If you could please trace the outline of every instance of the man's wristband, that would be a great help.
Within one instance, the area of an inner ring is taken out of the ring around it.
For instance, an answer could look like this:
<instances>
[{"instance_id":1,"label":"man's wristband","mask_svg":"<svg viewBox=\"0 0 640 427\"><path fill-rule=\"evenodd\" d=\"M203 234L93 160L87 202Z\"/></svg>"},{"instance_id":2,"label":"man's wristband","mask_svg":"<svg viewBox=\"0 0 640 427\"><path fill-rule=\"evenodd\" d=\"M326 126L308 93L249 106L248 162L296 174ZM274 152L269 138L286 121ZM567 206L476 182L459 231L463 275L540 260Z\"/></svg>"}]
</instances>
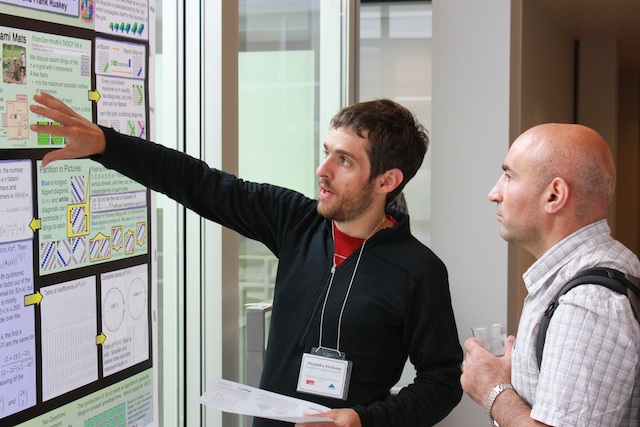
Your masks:
<instances>
[{"instance_id":1,"label":"man's wristband","mask_svg":"<svg viewBox=\"0 0 640 427\"><path fill-rule=\"evenodd\" d=\"M486 414L488 418L489 422L492 427L499 427L498 423L494 419L492 416L492 408L499 394L508 389L515 390L511 383L502 383L495 386L489 395L486 402L485 406Z\"/></svg>"}]
</instances>

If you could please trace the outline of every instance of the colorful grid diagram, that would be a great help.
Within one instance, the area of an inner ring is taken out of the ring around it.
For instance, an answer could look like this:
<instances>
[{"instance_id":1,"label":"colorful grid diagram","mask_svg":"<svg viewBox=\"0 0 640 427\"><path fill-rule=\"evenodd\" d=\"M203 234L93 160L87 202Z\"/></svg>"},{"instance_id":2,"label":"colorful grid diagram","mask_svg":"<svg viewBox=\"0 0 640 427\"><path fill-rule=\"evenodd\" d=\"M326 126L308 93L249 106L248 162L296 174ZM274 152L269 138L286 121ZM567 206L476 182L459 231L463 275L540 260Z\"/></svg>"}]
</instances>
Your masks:
<instances>
[{"instance_id":1,"label":"colorful grid diagram","mask_svg":"<svg viewBox=\"0 0 640 427\"><path fill-rule=\"evenodd\" d=\"M83 204L79 206L69 206L70 212L71 231L70 235L77 235L86 234L88 231L88 225L86 208Z\"/></svg>"},{"instance_id":2,"label":"colorful grid diagram","mask_svg":"<svg viewBox=\"0 0 640 427\"><path fill-rule=\"evenodd\" d=\"M144 99L144 97L143 86L139 84L134 84L133 86L132 93L133 104L140 106L143 105Z\"/></svg>"},{"instance_id":3,"label":"colorful grid diagram","mask_svg":"<svg viewBox=\"0 0 640 427\"><path fill-rule=\"evenodd\" d=\"M112 233L111 237L112 241L112 247L114 251L118 251L122 248L123 244L123 234L122 227L120 226L115 226L117 227L112 227Z\"/></svg>"},{"instance_id":4,"label":"colorful grid diagram","mask_svg":"<svg viewBox=\"0 0 640 427\"><path fill-rule=\"evenodd\" d=\"M137 56L135 57L134 57L132 66L134 70L137 70L136 75L139 79L142 75L144 68L144 56Z\"/></svg>"},{"instance_id":5,"label":"colorful grid diagram","mask_svg":"<svg viewBox=\"0 0 640 427\"><path fill-rule=\"evenodd\" d=\"M37 138L37 145L66 145L66 138L40 133L38 133ZM61 123L54 122L38 121L37 123L41 125L48 125L61 126Z\"/></svg>"},{"instance_id":6,"label":"colorful grid diagram","mask_svg":"<svg viewBox=\"0 0 640 427\"><path fill-rule=\"evenodd\" d=\"M143 122L139 121L135 122L129 121L127 121L127 126L129 131L129 135L132 136L136 136L140 138L145 138L145 126Z\"/></svg>"},{"instance_id":7,"label":"colorful grid diagram","mask_svg":"<svg viewBox=\"0 0 640 427\"><path fill-rule=\"evenodd\" d=\"M135 251L135 236L133 232L134 231L129 230L125 235L125 253L129 255L134 253Z\"/></svg>"},{"instance_id":8,"label":"colorful grid diagram","mask_svg":"<svg viewBox=\"0 0 640 427\"><path fill-rule=\"evenodd\" d=\"M110 250L110 239L102 234L98 234L97 236L90 240L90 261L92 262L102 260L109 259L111 255Z\"/></svg>"},{"instance_id":9,"label":"colorful grid diagram","mask_svg":"<svg viewBox=\"0 0 640 427\"><path fill-rule=\"evenodd\" d=\"M71 179L71 185L72 203L77 204L85 202L85 191L86 193L85 185L85 180L84 176L72 176Z\"/></svg>"},{"instance_id":10,"label":"colorful grid diagram","mask_svg":"<svg viewBox=\"0 0 640 427\"><path fill-rule=\"evenodd\" d=\"M57 252L56 242L47 242L42 244L41 245L41 257L40 255L41 263L41 270L53 270L56 266L56 260L55 256Z\"/></svg>"},{"instance_id":11,"label":"colorful grid diagram","mask_svg":"<svg viewBox=\"0 0 640 427\"><path fill-rule=\"evenodd\" d=\"M136 243L140 246L144 245L146 242L146 222L136 223Z\"/></svg>"},{"instance_id":12,"label":"colorful grid diagram","mask_svg":"<svg viewBox=\"0 0 640 427\"><path fill-rule=\"evenodd\" d=\"M99 51L98 53L98 57L96 60L98 64L98 67L101 68L104 73L108 72L109 64L109 52L107 51Z\"/></svg>"},{"instance_id":13,"label":"colorful grid diagram","mask_svg":"<svg viewBox=\"0 0 640 427\"><path fill-rule=\"evenodd\" d=\"M146 26L142 23L138 24L139 23L133 23L135 24L120 22L122 23L115 23L113 22L109 24L109 27L112 31L121 33L142 35L142 34Z\"/></svg>"}]
</instances>

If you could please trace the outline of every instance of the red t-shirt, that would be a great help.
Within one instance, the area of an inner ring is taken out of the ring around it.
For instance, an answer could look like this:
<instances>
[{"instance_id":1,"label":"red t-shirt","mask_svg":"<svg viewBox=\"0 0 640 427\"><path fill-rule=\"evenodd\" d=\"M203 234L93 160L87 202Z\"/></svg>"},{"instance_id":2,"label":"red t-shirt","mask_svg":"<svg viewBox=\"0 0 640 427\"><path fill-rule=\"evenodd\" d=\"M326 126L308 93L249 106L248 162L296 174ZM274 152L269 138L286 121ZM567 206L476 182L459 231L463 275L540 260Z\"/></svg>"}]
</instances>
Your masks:
<instances>
[{"instance_id":1,"label":"red t-shirt","mask_svg":"<svg viewBox=\"0 0 640 427\"><path fill-rule=\"evenodd\" d=\"M334 262L336 266L338 266L360 247L363 243L365 239L358 238L349 236L339 230L333 222L334 238ZM386 216L394 225L398 223L394 218L387 214Z\"/></svg>"}]
</instances>

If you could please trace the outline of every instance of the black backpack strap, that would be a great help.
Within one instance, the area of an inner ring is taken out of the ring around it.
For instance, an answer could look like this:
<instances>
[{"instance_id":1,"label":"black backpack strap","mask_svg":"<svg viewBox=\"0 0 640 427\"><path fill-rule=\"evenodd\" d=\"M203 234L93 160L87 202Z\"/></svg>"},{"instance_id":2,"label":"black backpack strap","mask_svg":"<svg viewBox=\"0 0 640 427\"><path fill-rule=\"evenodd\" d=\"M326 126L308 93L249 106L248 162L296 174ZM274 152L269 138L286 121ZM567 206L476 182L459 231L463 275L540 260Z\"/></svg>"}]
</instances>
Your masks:
<instances>
[{"instance_id":1,"label":"black backpack strap","mask_svg":"<svg viewBox=\"0 0 640 427\"><path fill-rule=\"evenodd\" d=\"M575 287L584 284L597 284L602 285L618 293L628 296L631 302L636 319L638 319L638 300L640 300L640 282L637 278L627 275L615 269L600 267L596 267L580 271L561 288L552 300L544 314L539 326L536 342L536 356L538 367L540 370L542 359L542 355L546 333L549 323L558 305L559 298Z\"/></svg>"}]
</instances>

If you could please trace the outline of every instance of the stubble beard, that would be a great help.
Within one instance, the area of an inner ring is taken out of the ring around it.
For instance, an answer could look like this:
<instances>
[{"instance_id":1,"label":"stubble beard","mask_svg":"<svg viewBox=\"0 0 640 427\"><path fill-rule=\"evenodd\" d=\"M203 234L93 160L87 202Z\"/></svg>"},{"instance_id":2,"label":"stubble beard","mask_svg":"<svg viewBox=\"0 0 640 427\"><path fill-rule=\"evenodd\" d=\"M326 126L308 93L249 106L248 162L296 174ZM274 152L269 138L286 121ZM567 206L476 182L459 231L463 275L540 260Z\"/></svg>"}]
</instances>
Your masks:
<instances>
[{"instance_id":1,"label":"stubble beard","mask_svg":"<svg viewBox=\"0 0 640 427\"><path fill-rule=\"evenodd\" d=\"M362 216L371 206L373 202L372 194L374 186L373 180L367 185L355 193L349 193L347 199L337 200L333 207L325 206L322 199L318 200L317 210L319 214L328 219L338 222L347 222L355 220ZM334 197L339 198L334 192ZM325 186L330 189L328 185Z\"/></svg>"},{"instance_id":2,"label":"stubble beard","mask_svg":"<svg viewBox=\"0 0 640 427\"><path fill-rule=\"evenodd\" d=\"M503 216L503 221L501 225L500 232L501 237L506 241L514 245L530 252L539 244L540 236L540 227L538 223L534 221L530 222L525 222L518 224L505 225Z\"/></svg>"}]
</instances>

